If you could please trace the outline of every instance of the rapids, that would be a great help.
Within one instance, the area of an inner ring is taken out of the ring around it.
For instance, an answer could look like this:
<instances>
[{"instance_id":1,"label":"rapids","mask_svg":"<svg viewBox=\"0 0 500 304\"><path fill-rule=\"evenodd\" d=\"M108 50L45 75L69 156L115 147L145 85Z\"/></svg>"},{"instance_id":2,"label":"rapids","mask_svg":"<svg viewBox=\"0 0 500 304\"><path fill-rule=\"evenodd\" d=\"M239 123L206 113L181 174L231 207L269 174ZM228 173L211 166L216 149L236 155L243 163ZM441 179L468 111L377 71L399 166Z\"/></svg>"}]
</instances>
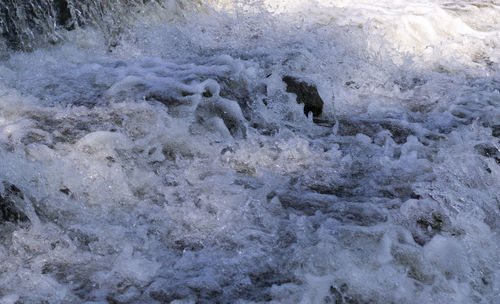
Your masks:
<instances>
[{"instance_id":1,"label":"rapids","mask_svg":"<svg viewBox=\"0 0 500 304\"><path fill-rule=\"evenodd\" d=\"M313 0L233 0L195 1L179 0L27 1L0 0L0 303L352 303L498 303L500 291L500 5L496 0L396 0ZM304 115L304 107L282 79L292 76L316 88L324 104L321 115Z\"/></svg>"}]
</instances>

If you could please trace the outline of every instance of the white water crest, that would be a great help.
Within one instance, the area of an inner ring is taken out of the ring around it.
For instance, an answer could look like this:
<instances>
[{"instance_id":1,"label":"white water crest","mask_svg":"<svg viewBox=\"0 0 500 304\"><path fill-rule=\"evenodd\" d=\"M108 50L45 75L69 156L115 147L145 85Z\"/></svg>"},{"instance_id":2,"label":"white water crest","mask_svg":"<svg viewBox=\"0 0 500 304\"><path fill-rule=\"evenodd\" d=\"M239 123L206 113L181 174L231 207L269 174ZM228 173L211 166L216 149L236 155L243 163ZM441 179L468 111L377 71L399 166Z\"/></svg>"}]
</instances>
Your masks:
<instances>
[{"instance_id":1,"label":"white water crest","mask_svg":"<svg viewBox=\"0 0 500 304\"><path fill-rule=\"evenodd\" d=\"M16 14L0 12L0 224L0 303L496 303L500 288L500 2L492 1L257 0L179 1L119 1L87 2L73 1L68 19L51 23L58 13L44 13L52 2L33 0L34 12L20 5ZM324 103L321 116L304 115L304 106L287 88L286 75L315 86ZM0 7L16 7L16 2L0 0Z\"/></svg>"}]
</instances>

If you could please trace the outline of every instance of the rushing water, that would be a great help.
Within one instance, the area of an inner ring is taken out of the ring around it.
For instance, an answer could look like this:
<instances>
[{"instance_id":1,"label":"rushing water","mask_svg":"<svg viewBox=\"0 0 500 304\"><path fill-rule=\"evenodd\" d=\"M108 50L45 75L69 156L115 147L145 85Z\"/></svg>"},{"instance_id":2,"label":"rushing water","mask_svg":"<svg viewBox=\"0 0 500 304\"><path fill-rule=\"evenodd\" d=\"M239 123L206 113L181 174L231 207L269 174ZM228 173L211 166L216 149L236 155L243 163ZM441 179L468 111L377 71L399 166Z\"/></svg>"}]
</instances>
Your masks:
<instances>
[{"instance_id":1,"label":"rushing water","mask_svg":"<svg viewBox=\"0 0 500 304\"><path fill-rule=\"evenodd\" d=\"M0 149L0 303L499 303L500 295L500 5L496 0L458 1L427 0L411 1L340 0L168 1L90 1L0 0ZM324 103L322 117L305 116L295 94L288 92L283 76L292 76L316 87Z\"/></svg>"}]
</instances>

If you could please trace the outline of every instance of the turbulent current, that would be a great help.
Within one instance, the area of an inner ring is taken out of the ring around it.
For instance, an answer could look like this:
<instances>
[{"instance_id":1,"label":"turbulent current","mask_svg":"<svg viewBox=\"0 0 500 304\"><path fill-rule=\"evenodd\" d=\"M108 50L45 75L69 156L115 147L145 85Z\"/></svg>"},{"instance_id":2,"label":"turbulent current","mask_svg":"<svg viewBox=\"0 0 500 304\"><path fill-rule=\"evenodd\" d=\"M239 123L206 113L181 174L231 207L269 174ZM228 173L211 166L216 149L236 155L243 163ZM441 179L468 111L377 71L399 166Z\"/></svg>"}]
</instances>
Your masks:
<instances>
[{"instance_id":1,"label":"turbulent current","mask_svg":"<svg viewBox=\"0 0 500 304\"><path fill-rule=\"evenodd\" d=\"M276 0L162 1L0 0L0 304L48 303L319 303L500 303L500 3L496 0L355 0Z\"/></svg>"}]
</instances>

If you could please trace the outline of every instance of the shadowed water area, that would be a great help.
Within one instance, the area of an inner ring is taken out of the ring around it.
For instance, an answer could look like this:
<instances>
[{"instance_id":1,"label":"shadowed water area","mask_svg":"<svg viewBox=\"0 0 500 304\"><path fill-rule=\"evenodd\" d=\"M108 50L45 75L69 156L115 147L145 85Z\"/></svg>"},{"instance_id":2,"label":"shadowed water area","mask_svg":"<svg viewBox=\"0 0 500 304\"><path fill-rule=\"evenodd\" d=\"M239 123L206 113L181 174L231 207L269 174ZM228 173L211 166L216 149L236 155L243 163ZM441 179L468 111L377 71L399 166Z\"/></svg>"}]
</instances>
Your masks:
<instances>
[{"instance_id":1,"label":"shadowed water area","mask_svg":"<svg viewBox=\"0 0 500 304\"><path fill-rule=\"evenodd\" d=\"M500 5L494 1L287 1L154 1L0 0L0 303L491 303L500 295Z\"/></svg>"}]
</instances>

